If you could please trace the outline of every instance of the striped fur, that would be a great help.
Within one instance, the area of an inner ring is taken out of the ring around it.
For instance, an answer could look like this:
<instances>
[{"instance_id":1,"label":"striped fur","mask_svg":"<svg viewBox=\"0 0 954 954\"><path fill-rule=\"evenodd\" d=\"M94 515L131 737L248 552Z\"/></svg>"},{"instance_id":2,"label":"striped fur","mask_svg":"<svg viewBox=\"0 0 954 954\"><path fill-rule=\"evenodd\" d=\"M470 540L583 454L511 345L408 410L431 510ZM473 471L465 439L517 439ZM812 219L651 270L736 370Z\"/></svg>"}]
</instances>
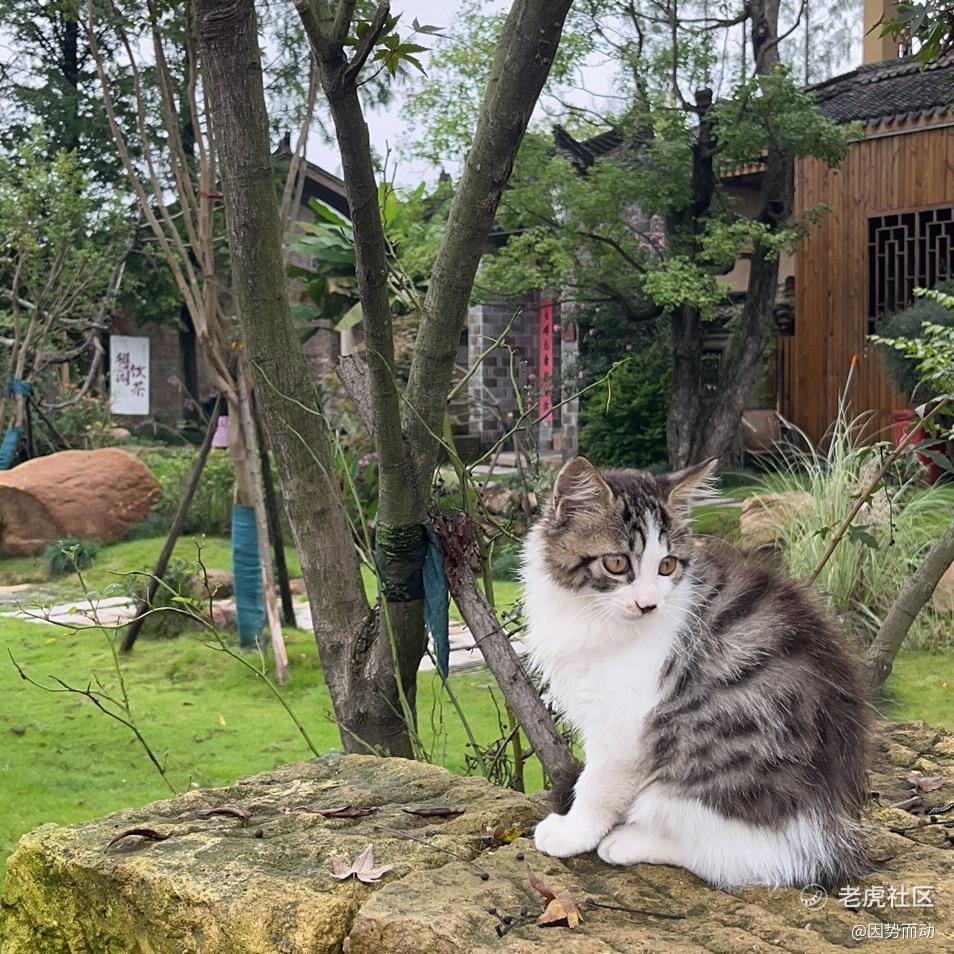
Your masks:
<instances>
[{"instance_id":1,"label":"striped fur","mask_svg":"<svg viewBox=\"0 0 954 954\"><path fill-rule=\"evenodd\" d=\"M725 545L694 540L686 522L693 500L706 490L713 464L661 478L634 471L600 473L579 457L561 471L550 502L529 536L525 550L525 591L530 659L548 684L550 699L582 735L587 760L567 814L549 816L537 827L537 847L560 857L596 849L610 863L656 862L681 865L720 886L832 884L852 877L864 868L865 856L858 818L865 791L867 710L855 661L842 647L835 629L804 588L783 578L774 568L743 557Z\"/></svg>"}]
</instances>

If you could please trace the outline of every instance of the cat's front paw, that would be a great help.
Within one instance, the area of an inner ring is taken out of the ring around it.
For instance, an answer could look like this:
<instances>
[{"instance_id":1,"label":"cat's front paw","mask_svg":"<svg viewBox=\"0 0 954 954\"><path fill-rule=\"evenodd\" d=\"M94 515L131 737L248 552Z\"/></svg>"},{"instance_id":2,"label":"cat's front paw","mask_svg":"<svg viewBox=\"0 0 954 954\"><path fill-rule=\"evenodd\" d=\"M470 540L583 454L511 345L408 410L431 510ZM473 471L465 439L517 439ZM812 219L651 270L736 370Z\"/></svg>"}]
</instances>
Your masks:
<instances>
[{"instance_id":1,"label":"cat's front paw","mask_svg":"<svg viewBox=\"0 0 954 954\"><path fill-rule=\"evenodd\" d=\"M595 825L587 823L585 819L574 818L571 814L565 815L551 814L536 826L534 840L536 848L543 853L553 857L563 858L592 851L599 843L603 833L597 830Z\"/></svg>"}]
</instances>

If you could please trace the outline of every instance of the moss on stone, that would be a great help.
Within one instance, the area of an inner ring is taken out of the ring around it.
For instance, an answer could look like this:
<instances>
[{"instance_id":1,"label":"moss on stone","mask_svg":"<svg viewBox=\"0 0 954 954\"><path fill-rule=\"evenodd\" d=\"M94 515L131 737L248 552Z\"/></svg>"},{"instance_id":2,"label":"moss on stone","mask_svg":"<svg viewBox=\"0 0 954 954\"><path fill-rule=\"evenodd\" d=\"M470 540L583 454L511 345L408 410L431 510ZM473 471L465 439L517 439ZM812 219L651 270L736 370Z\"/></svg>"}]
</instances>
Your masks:
<instances>
[{"instance_id":1,"label":"moss on stone","mask_svg":"<svg viewBox=\"0 0 954 954\"><path fill-rule=\"evenodd\" d=\"M754 889L731 894L711 889L681 869L641 865L628 870L612 869L591 855L562 862L539 855L526 838L492 849L480 833L497 825L529 830L546 810L541 801L420 763L358 756L328 757L239 781L225 789L196 792L76 826L45 826L23 837L9 863L0 912L4 954L392 954L449 954L459 952L598 954L611 951L734 954L787 951L808 954L858 948L851 928L874 920L934 923L934 939L891 939L891 954L954 950L954 888L953 813L930 820L890 806L910 793L905 774L917 765L935 764L948 782L923 800L936 807L954 797L954 746L950 735L917 722L888 728L877 738L872 787L879 799L868 810L871 885L932 885L934 908L851 912L834 897L821 910L805 910L797 891ZM574 894L586 921L576 930L535 926L541 900L527 884L526 867ZM330 858L351 858L372 842L376 863L396 866L376 885L337 881L331 875ZM130 838L105 848L117 832L143 826L172 836L156 843ZM253 814L246 826L230 817L199 818L201 809L236 804ZM350 805L376 810L358 819L326 819L314 810ZM456 818L420 818L404 808L438 805L464 809Z\"/></svg>"}]
</instances>

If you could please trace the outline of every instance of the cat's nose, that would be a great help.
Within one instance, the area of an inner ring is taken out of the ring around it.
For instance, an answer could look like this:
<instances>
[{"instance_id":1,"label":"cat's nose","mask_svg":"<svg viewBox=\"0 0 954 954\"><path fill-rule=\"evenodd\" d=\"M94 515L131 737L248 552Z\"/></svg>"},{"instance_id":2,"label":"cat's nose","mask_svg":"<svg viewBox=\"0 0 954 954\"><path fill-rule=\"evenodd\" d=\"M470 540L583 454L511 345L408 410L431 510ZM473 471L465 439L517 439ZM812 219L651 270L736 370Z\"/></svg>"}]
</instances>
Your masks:
<instances>
[{"instance_id":1,"label":"cat's nose","mask_svg":"<svg viewBox=\"0 0 954 954\"><path fill-rule=\"evenodd\" d=\"M635 605L640 612L644 614L648 614L649 613L656 609L656 604L641 605L636 601Z\"/></svg>"}]
</instances>

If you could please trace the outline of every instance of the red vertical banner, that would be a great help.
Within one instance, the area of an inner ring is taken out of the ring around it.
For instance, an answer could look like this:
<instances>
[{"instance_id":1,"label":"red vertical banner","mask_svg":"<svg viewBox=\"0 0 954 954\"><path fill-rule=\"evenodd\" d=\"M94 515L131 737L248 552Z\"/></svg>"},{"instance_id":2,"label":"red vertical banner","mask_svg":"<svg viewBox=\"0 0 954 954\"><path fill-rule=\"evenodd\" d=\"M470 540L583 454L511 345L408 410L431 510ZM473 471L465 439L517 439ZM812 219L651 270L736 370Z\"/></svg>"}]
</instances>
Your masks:
<instances>
[{"instance_id":1,"label":"red vertical banner","mask_svg":"<svg viewBox=\"0 0 954 954\"><path fill-rule=\"evenodd\" d=\"M553 313L553 305L550 299L541 299L539 310L539 381L540 389L539 414L542 420L550 421L553 407L554 338Z\"/></svg>"}]
</instances>

